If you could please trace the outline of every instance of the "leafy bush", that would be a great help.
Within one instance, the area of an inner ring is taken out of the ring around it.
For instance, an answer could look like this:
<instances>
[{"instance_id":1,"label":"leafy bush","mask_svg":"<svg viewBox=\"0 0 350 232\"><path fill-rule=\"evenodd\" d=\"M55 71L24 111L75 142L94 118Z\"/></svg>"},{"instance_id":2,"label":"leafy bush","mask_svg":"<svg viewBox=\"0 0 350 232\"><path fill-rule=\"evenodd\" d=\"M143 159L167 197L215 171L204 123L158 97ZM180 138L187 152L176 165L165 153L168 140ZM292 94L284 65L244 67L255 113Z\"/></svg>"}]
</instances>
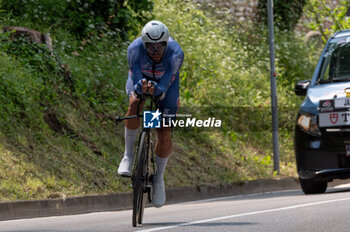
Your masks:
<instances>
[{"instance_id":1,"label":"leafy bush","mask_svg":"<svg viewBox=\"0 0 350 232\"><path fill-rule=\"evenodd\" d=\"M34 22L37 28L44 26L47 30L53 27L58 27L65 28L80 37L85 37L95 32L101 33L111 29L115 34L126 38L128 34L137 33L139 25L144 23L151 18L152 3L148 0L86 0L64 0L60 1L52 0L3 0L1 8L9 12L20 21L29 21Z\"/></svg>"},{"instance_id":2,"label":"leafy bush","mask_svg":"<svg viewBox=\"0 0 350 232\"><path fill-rule=\"evenodd\" d=\"M302 14L303 10L306 0L275 0L273 4L274 4L274 15L275 25L281 30L293 30ZM259 0L258 4L257 19L260 23L267 25L268 21L268 17L267 2L266 0Z\"/></svg>"},{"instance_id":3,"label":"leafy bush","mask_svg":"<svg viewBox=\"0 0 350 232\"><path fill-rule=\"evenodd\" d=\"M349 0L339 0L335 5L332 1L322 0L309 0L305 8L305 12L307 17L310 21L305 25L314 31L319 31L323 38L325 43L331 35L337 31L350 28L350 18L345 16L347 12L349 5Z\"/></svg>"}]
</instances>

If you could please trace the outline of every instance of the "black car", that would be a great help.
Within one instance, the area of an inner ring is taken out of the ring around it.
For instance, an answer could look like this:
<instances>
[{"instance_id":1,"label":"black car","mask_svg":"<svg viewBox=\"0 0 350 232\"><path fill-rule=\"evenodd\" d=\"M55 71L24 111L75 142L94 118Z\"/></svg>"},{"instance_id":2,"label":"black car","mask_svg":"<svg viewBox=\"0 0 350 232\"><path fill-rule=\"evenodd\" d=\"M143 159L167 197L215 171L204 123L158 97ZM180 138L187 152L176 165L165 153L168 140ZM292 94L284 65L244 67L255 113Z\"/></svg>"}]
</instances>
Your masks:
<instances>
[{"instance_id":1,"label":"black car","mask_svg":"<svg viewBox=\"0 0 350 232\"><path fill-rule=\"evenodd\" d=\"M295 91L296 95L306 96L300 108L296 121L294 144L298 173L302 190L305 194L324 193L327 188L327 183L337 179L343 179L350 178L350 30L344 30L336 33L329 39L321 55L313 75L312 80L301 81L296 84Z\"/></svg>"}]
</instances>

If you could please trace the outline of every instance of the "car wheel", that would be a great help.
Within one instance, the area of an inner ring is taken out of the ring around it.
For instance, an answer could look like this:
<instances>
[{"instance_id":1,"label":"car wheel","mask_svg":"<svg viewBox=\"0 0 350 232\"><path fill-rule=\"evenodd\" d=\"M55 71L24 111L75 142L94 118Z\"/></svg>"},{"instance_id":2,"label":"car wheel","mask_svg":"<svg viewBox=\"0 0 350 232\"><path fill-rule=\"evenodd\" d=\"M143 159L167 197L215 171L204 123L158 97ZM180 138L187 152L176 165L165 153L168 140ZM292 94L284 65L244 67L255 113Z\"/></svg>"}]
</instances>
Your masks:
<instances>
[{"instance_id":1,"label":"car wheel","mask_svg":"<svg viewBox=\"0 0 350 232\"><path fill-rule=\"evenodd\" d=\"M308 180L298 179L300 180L300 184L302 189L305 194L316 194L323 193L326 191L327 187L327 182L321 181L316 181Z\"/></svg>"}]
</instances>

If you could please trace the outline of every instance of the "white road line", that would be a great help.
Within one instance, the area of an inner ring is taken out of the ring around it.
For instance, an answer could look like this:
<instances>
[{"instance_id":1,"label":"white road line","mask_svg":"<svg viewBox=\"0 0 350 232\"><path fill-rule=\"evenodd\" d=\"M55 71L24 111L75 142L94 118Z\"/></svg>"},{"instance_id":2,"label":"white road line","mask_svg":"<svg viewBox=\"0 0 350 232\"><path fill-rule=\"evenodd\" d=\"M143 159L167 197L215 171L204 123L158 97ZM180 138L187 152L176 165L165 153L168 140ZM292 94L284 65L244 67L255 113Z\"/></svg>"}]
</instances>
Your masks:
<instances>
[{"instance_id":1,"label":"white road line","mask_svg":"<svg viewBox=\"0 0 350 232\"><path fill-rule=\"evenodd\" d=\"M343 201L347 201L350 200L350 198L343 198L341 199L329 200L303 204L296 205L285 207L267 210L258 211L246 213L238 214L231 215L227 216L212 218L190 222L185 223L181 223L176 225L161 227L154 228L143 230L139 230L136 232L149 232L167 230L185 226L187 226L204 223L215 221L223 220L240 217L260 214L274 212L287 210L306 207L311 206L325 204Z\"/></svg>"}]
</instances>

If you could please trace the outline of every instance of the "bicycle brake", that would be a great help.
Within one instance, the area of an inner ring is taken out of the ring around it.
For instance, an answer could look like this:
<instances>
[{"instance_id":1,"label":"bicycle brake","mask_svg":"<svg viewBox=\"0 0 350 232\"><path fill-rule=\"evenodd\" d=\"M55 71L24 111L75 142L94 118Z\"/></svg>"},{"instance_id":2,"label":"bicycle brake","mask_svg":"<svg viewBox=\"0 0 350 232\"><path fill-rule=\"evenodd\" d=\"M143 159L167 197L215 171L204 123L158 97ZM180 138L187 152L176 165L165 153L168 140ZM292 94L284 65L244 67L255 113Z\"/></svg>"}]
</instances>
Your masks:
<instances>
[{"instance_id":1,"label":"bicycle brake","mask_svg":"<svg viewBox=\"0 0 350 232\"><path fill-rule=\"evenodd\" d=\"M117 127L121 121L122 123L122 119L118 116L116 116L115 121Z\"/></svg>"}]
</instances>

